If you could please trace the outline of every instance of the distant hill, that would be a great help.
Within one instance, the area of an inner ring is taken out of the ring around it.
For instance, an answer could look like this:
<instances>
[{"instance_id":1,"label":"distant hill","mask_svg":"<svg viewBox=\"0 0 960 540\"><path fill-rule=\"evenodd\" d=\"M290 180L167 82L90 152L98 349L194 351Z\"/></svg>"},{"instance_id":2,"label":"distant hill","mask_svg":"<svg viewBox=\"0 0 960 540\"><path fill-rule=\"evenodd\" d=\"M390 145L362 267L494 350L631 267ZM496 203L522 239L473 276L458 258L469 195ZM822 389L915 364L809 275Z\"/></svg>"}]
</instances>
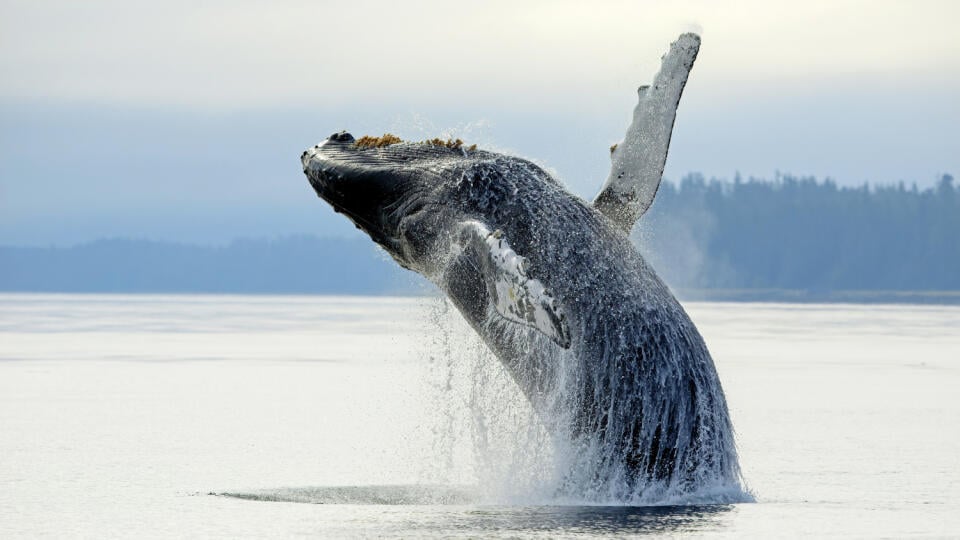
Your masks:
<instances>
[{"instance_id":1,"label":"distant hill","mask_svg":"<svg viewBox=\"0 0 960 540\"><path fill-rule=\"evenodd\" d=\"M690 175L677 185L665 181L652 208L632 235L635 243L681 297L736 300L960 302L960 192L946 174L935 188L922 191L904 186L841 188L832 182L786 176L770 181L752 179L727 182ZM400 268L368 240L299 236L262 240L238 240L226 246L201 246L128 239L101 240L71 247L0 247L0 290L46 292L165 292L373 294L419 294L432 290L424 279Z\"/></svg>"},{"instance_id":2,"label":"distant hill","mask_svg":"<svg viewBox=\"0 0 960 540\"><path fill-rule=\"evenodd\" d=\"M298 236L264 240L243 239L221 247L188 245L140 240L120 239L101 240L68 248L0 247L0 290L48 292L196 292L229 293L402 294L418 294L427 288L426 282L414 274L399 267L368 240Z\"/></svg>"}]
</instances>

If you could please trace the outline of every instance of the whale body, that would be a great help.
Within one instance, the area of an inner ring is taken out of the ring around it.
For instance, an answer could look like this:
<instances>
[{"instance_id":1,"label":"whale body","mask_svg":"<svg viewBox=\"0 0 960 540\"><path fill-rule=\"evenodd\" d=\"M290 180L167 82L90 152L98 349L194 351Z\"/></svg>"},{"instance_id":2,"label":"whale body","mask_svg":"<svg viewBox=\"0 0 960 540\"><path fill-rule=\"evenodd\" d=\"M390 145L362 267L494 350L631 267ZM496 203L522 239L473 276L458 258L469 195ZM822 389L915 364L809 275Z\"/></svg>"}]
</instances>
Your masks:
<instances>
[{"instance_id":1,"label":"whale body","mask_svg":"<svg viewBox=\"0 0 960 540\"><path fill-rule=\"evenodd\" d=\"M678 301L627 237L631 226L652 202L663 168L676 106L700 40L687 34L674 44L652 86L644 88L633 120L658 129L633 130L613 153L614 170L601 193L592 204L572 194L540 167L522 158L466 147L458 141L402 142L392 136L359 139L340 131L300 155L304 171L318 196L364 231L402 266L425 276L443 291L499 359L553 434L565 439L580 459L572 459L566 493L598 500L659 500L720 488L739 488L741 480L731 422L715 367L701 335Z\"/></svg>"}]
</instances>

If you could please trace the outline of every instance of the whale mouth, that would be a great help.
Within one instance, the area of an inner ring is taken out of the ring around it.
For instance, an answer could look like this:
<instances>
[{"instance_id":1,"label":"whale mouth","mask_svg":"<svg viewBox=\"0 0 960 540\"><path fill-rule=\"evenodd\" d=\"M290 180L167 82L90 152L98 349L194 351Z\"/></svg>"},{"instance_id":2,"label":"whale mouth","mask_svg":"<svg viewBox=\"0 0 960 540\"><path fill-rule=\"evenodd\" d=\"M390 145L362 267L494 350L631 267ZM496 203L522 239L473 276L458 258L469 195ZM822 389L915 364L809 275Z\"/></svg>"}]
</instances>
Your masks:
<instances>
[{"instance_id":1,"label":"whale mouth","mask_svg":"<svg viewBox=\"0 0 960 540\"><path fill-rule=\"evenodd\" d=\"M399 216L393 210L419 182L425 171L419 165L458 151L441 146L404 142L398 137L389 135L356 139L348 132L337 132L301 154L301 161L304 172L317 195L370 236L373 241L387 249L392 254L399 250Z\"/></svg>"},{"instance_id":2,"label":"whale mouth","mask_svg":"<svg viewBox=\"0 0 960 540\"><path fill-rule=\"evenodd\" d=\"M349 219L358 228L367 233L374 242L382 246L402 264L401 222L411 208L416 207L417 193L431 190L445 173L462 166L461 159L481 157L488 153L476 149L476 145L466 146L461 139L434 139L417 142L404 141L395 135L387 134L377 137L364 136L358 139L349 133L342 131L332 134L320 143L304 151L301 156L303 171L317 195Z\"/></svg>"},{"instance_id":3,"label":"whale mouth","mask_svg":"<svg viewBox=\"0 0 960 540\"><path fill-rule=\"evenodd\" d=\"M303 170L316 194L332 206L335 212L344 214L357 228L367 233L373 241L387 248L393 247L393 241L386 231L391 229L384 222L384 214L378 210L398 191L398 182L374 160L366 157L356 150L354 137L345 131L332 135L322 142L303 152L301 158Z\"/></svg>"}]
</instances>

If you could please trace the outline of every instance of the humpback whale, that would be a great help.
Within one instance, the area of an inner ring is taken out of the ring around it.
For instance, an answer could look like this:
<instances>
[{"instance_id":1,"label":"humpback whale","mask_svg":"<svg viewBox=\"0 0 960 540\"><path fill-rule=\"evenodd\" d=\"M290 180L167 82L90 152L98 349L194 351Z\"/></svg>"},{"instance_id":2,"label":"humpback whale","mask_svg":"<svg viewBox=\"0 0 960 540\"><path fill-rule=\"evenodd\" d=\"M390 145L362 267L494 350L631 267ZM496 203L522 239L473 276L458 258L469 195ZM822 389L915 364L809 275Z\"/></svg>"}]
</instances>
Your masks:
<instances>
[{"instance_id":1,"label":"humpback whale","mask_svg":"<svg viewBox=\"0 0 960 540\"><path fill-rule=\"evenodd\" d=\"M657 501L727 488L740 489L741 480L730 416L714 365L701 335L678 301L627 237L631 228L652 203L661 180L677 106L701 43L697 35L684 34L672 45L651 85L639 88L639 100L623 141L611 149L612 169L602 189L591 204L570 193L543 169L524 159L465 146L460 140L405 142L392 135L356 139L347 132L338 132L300 155L304 171L316 194L366 233L403 267L419 273L438 285L496 355L553 434L566 440L575 454L562 492L594 500Z\"/></svg>"}]
</instances>

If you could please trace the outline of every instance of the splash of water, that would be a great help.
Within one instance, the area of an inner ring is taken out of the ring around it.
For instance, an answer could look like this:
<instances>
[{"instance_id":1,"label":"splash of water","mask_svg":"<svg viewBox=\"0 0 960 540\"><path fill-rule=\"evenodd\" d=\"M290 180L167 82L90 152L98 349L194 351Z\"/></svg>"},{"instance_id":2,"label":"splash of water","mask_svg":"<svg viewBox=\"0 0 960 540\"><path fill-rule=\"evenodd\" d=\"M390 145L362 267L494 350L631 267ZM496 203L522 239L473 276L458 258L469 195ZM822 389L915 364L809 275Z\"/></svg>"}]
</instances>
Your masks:
<instances>
[{"instance_id":1,"label":"splash of water","mask_svg":"<svg viewBox=\"0 0 960 540\"><path fill-rule=\"evenodd\" d=\"M424 355L427 360L425 377L429 394L427 410L432 412L431 429L435 459L429 461L420 475L429 483L448 482L470 484L479 500L501 503L529 501L541 495L548 472L542 469L552 463L551 437L498 359L493 355L445 298L432 299L429 310L431 338L424 346Z\"/></svg>"},{"instance_id":2,"label":"splash of water","mask_svg":"<svg viewBox=\"0 0 960 540\"><path fill-rule=\"evenodd\" d=\"M424 344L430 404L428 408L436 416L432 419L435 457L421 475L429 483L449 483L474 486L468 489L475 501L491 504L651 505L722 504L753 501L752 495L741 487L739 479L711 475L712 469L697 478L695 487L675 485L668 480L654 479L639 484L625 477L628 472L608 463L611 455L611 441L588 433L576 433L573 428L583 399L573 395L566 380L584 377L573 355L559 355L556 391L535 409L508 372L445 298L435 298L429 308L430 341ZM717 453L727 452L726 448L718 447Z\"/></svg>"}]
</instances>

